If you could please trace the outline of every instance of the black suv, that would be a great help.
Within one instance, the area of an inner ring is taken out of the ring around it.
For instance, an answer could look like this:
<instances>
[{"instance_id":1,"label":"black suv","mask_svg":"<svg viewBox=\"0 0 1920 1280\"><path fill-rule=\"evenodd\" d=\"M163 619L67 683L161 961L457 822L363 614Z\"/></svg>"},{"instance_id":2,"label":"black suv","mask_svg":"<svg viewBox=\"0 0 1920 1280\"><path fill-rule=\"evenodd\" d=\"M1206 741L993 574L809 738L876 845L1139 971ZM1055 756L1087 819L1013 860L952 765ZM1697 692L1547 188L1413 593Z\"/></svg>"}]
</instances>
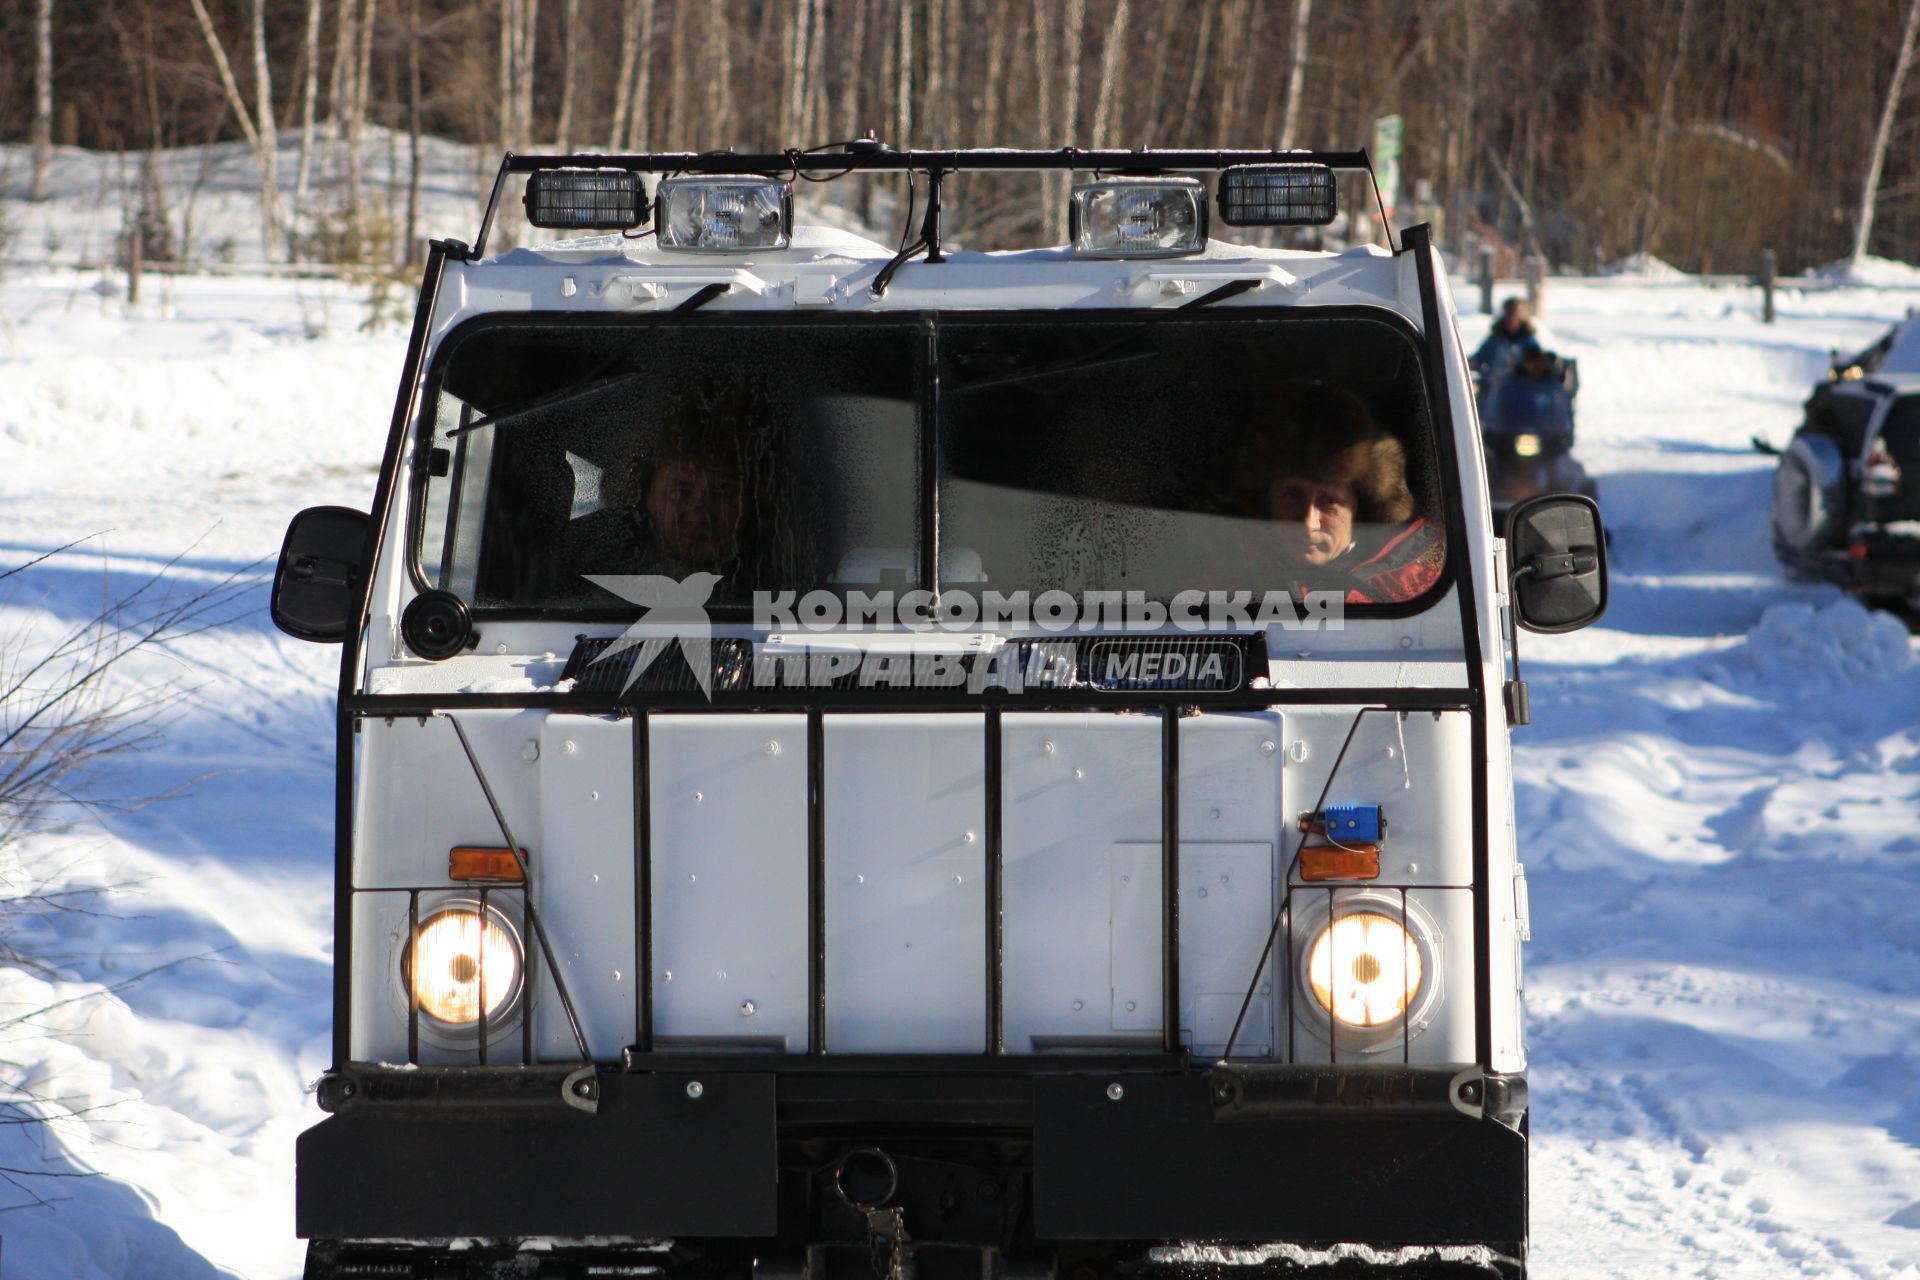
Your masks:
<instances>
[{"instance_id":1,"label":"black suv","mask_svg":"<svg viewBox=\"0 0 1920 1280\"><path fill-rule=\"evenodd\" d=\"M1773 545L1781 561L1795 572L1836 582L1861 597L1920 609L1920 372L1890 372L1876 367L1890 343L1884 339L1851 360L1836 359L1832 375L1807 400L1804 421L1784 450L1756 444L1779 457L1771 513Z\"/></svg>"}]
</instances>

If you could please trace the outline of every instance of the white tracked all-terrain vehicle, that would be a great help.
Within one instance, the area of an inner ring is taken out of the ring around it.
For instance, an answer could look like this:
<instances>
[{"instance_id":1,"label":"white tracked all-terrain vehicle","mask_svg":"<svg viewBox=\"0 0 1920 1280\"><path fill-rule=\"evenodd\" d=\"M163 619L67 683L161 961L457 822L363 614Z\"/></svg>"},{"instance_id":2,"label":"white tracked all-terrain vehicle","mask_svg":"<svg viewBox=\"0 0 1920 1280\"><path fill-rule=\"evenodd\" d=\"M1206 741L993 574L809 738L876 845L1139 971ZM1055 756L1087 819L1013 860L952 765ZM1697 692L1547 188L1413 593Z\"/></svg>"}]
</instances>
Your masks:
<instances>
[{"instance_id":1,"label":"white tracked all-terrain vehicle","mask_svg":"<svg viewBox=\"0 0 1920 1280\"><path fill-rule=\"evenodd\" d=\"M508 157L477 245L432 246L373 510L310 509L290 527L274 587L274 619L294 636L340 644L334 1061L319 1090L328 1117L300 1138L297 1217L312 1279L804 1275L808 1280L1206 1274L1523 1274L1528 1170L1519 952L1528 922L1512 814L1508 730L1527 716L1514 630L1582 627L1605 608L1605 544L1590 500L1555 494L1520 505L1495 539L1471 387L1440 263L1425 227L1390 248L1311 253L1232 244L1233 228L1327 223L1347 172L1371 200L1364 153L896 151L868 142L821 153ZM1067 247L956 253L941 244L940 208L967 184L1076 171ZM915 193L918 240L898 253L850 234L793 226L793 180L891 176ZM483 257L501 191L522 183L532 225L607 233Z\"/></svg>"}]
</instances>

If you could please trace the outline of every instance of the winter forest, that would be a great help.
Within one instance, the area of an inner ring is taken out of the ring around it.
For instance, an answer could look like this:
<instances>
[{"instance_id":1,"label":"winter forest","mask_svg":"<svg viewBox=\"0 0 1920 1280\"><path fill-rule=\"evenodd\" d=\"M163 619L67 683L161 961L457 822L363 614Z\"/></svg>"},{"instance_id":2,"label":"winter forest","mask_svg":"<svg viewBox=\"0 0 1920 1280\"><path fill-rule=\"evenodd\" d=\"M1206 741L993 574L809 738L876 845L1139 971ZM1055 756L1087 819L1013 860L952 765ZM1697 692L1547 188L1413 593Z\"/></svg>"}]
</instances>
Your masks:
<instances>
[{"instance_id":1,"label":"winter forest","mask_svg":"<svg viewBox=\"0 0 1920 1280\"><path fill-rule=\"evenodd\" d=\"M423 236L448 231L420 223L421 137L471 143L480 177L501 149L671 150L808 148L871 133L893 146L1366 146L1380 116L1404 120L1403 192L1395 222L1432 221L1455 253L1481 243L1583 272L1644 252L1691 272L1748 273L1766 248L1790 274L1849 254L1920 258L1920 120L1911 75L1920 0L1691 0L1534 5L1482 0L1236 0L1178 4L1131 0L783 0L21 0L0 12L0 139L34 144L0 179L23 194L41 189L52 148L73 146L138 155L217 141L245 142L258 164L273 257L402 263ZM1048 210L981 179L962 193L951 219L952 234L1016 246L1052 232ZM151 258L169 254L184 193L136 164L119 194ZM392 163L365 174L363 134L390 138ZM279 166L298 166L285 198Z\"/></svg>"}]
</instances>

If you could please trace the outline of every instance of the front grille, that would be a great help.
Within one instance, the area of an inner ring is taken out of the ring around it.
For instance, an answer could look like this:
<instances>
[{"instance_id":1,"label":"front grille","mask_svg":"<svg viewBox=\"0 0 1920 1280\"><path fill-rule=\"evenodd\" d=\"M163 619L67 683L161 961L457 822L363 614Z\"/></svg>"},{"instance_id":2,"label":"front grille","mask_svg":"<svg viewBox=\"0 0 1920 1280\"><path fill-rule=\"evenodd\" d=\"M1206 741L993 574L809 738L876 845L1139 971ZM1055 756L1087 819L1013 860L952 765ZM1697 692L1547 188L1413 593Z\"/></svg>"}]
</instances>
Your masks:
<instances>
[{"instance_id":1,"label":"front grille","mask_svg":"<svg viewBox=\"0 0 1920 1280\"><path fill-rule=\"evenodd\" d=\"M645 670L628 684L643 647L638 645L601 659L617 639L612 637L581 637L569 657L562 678L575 681L576 692L606 695L695 692L701 688L680 644L671 640L652 657ZM754 647L750 640L732 637L714 637L708 648L712 689L714 693L742 690L751 687Z\"/></svg>"}]
</instances>

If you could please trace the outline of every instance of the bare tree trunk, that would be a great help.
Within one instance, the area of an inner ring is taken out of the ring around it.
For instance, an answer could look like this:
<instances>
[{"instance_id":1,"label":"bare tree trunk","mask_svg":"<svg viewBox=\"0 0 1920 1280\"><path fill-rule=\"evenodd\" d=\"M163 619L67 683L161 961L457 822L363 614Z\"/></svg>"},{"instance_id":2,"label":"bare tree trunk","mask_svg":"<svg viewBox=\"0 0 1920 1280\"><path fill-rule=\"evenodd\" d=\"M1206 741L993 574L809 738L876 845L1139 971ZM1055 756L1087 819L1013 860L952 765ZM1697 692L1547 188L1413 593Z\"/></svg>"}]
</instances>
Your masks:
<instances>
[{"instance_id":1,"label":"bare tree trunk","mask_svg":"<svg viewBox=\"0 0 1920 1280\"><path fill-rule=\"evenodd\" d=\"M1006 91L1006 69L1007 31L1011 21L989 21L985 57L984 95L980 111L981 131L980 144L990 146L1001 145L998 136L1003 98Z\"/></svg>"},{"instance_id":2,"label":"bare tree trunk","mask_svg":"<svg viewBox=\"0 0 1920 1280\"><path fill-rule=\"evenodd\" d=\"M360 131L365 119L369 93L372 39L375 23L378 0L362 0L355 33L357 42L350 79L351 89L346 127L346 141L349 165L349 219L357 220L361 207L363 195L363 161L360 144Z\"/></svg>"},{"instance_id":3,"label":"bare tree trunk","mask_svg":"<svg viewBox=\"0 0 1920 1280\"><path fill-rule=\"evenodd\" d=\"M639 56L642 0L623 0L620 50L611 120L609 125L607 146L610 151L621 152L630 146L628 127L636 62Z\"/></svg>"},{"instance_id":4,"label":"bare tree trunk","mask_svg":"<svg viewBox=\"0 0 1920 1280\"><path fill-rule=\"evenodd\" d=\"M309 189L319 82L318 66L322 13L322 0L308 0L307 22L303 52L305 62L302 103L302 131L292 218L298 223Z\"/></svg>"},{"instance_id":5,"label":"bare tree trunk","mask_svg":"<svg viewBox=\"0 0 1920 1280\"><path fill-rule=\"evenodd\" d=\"M193 10L213 57L228 102L255 157L261 176L263 253L271 257L282 220L274 155L265 143L261 130L252 117L237 84L228 58L203 0L191 0ZM272 118L270 102L263 101L260 117L270 131ZM264 0L254 0L256 30L259 26ZM270 95L270 83L263 81L259 86L264 98Z\"/></svg>"},{"instance_id":6,"label":"bare tree trunk","mask_svg":"<svg viewBox=\"0 0 1920 1280\"><path fill-rule=\"evenodd\" d=\"M1652 154L1640 233L1636 240L1639 253L1650 253L1657 231L1662 196L1663 172L1669 136L1671 132L1676 88L1687 51L1693 0L1682 0L1674 49L1665 79L1655 120Z\"/></svg>"},{"instance_id":7,"label":"bare tree trunk","mask_svg":"<svg viewBox=\"0 0 1920 1280\"><path fill-rule=\"evenodd\" d=\"M346 97L350 92L350 80L356 28L357 0L337 0L336 8L337 18L333 59L329 74L328 93L329 113L335 125L337 140L339 123L344 119Z\"/></svg>"},{"instance_id":8,"label":"bare tree trunk","mask_svg":"<svg viewBox=\"0 0 1920 1280\"><path fill-rule=\"evenodd\" d=\"M896 78L896 148L905 149L911 145L913 117L913 0L900 0L898 38L898 64Z\"/></svg>"},{"instance_id":9,"label":"bare tree trunk","mask_svg":"<svg viewBox=\"0 0 1920 1280\"><path fill-rule=\"evenodd\" d=\"M952 119L946 107L946 94L948 81L945 52L946 0L929 0L927 14L926 53L927 75L923 101L925 107L924 116L929 127L926 132L928 146L940 146L950 134Z\"/></svg>"},{"instance_id":10,"label":"bare tree trunk","mask_svg":"<svg viewBox=\"0 0 1920 1280\"><path fill-rule=\"evenodd\" d=\"M253 0L251 23L259 149L263 189L271 197L263 202L263 217L267 218L268 236L262 245L268 258L275 256L274 231L283 232L278 176L278 140L265 31L265 0Z\"/></svg>"},{"instance_id":11,"label":"bare tree trunk","mask_svg":"<svg viewBox=\"0 0 1920 1280\"><path fill-rule=\"evenodd\" d=\"M580 22L580 0L565 0L563 50L562 91L557 128L557 149L563 153L571 151L578 72L578 34Z\"/></svg>"},{"instance_id":12,"label":"bare tree trunk","mask_svg":"<svg viewBox=\"0 0 1920 1280\"><path fill-rule=\"evenodd\" d=\"M1174 5L1160 5L1160 24L1152 40L1153 62L1147 88L1141 99L1143 114L1140 131L1136 136L1139 146L1163 145L1164 139L1159 135L1164 113L1160 109L1162 89L1165 83L1176 32L1185 19L1181 7Z\"/></svg>"},{"instance_id":13,"label":"bare tree trunk","mask_svg":"<svg viewBox=\"0 0 1920 1280\"><path fill-rule=\"evenodd\" d=\"M514 144L514 105L516 97L513 76L517 65L516 46L519 23L518 11L524 0L500 0L497 66L497 89L499 100L497 123L496 150L503 152L511 150Z\"/></svg>"},{"instance_id":14,"label":"bare tree trunk","mask_svg":"<svg viewBox=\"0 0 1920 1280\"><path fill-rule=\"evenodd\" d=\"M703 65L708 68L708 94L704 121L709 131L707 146L720 147L731 144L734 127L730 89L731 81L731 41L726 8L719 0L710 0L706 7L707 24Z\"/></svg>"},{"instance_id":15,"label":"bare tree trunk","mask_svg":"<svg viewBox=\"0 0 1920 1280\"><path fill-rule=\"evenodd\" d=\"M539 0L520 0L522 25L516 47L517 59L515 71L516 91L515 112L519 138L530 143L535 135L533 99L536 35Z\"/></svg>"},{"instance_id":16,"label":"bare tree trunk","mask_svg":"<svg viewBox=\"0 0 1920 1280\"><path fill-rule=\"evenodd\" d=\"M827 135L830 125L827 102L828 76L826 62L827 13L824 0L809 0L813 12L810 26L811 36L805 63L811 69L806 81L807 89L798 142L805 145L819 145L831 140Z\"/></svg>"},{"instance_id":17,"label":"bare tree trunk","mask_svg":"<svg viewBox=\"0 0 1920 1280\"><path fill-rule=\"evenodd\" d=\"M43 202L48 196L47 180L52 148L52 18L53 0L36 0L35 29L34 111L32 125L32 180L30 199Z\"/></svg>"},{"instance_id":18,"label":"bare tree trunk","mask_svg":"<svg viewBox=\"0 0 1920 1280\"><path fill-rule=\"evenodd\" d=\"M848 61L847 76L843 86L841 113L847 139L860 137L863 131L861 89L863 84L868 0L852 0L852 30L848 44Z\"/></svg>"},{"instance_id":19,"label":"bare tree trunk","mask_svg":"<svg viewBox=\"0 0 1920 1280\"><path fill-rule=\"evenodd\" d=\"M1309 53L1309 37L1312 0L1297 0L1289 63L1289 73L1284 110L1280 127L1278 145L1283 149L1292 148L1295 144L1299 120L1299 110Z\"/></svg>"},{"instance_id":20,"label":"bare tree trunk","mask_svg":"<svg viewBox=\"0 0 1920 1280\"><path fill-rule=\"evenodd\" d=\"M1864 180L1851 257L1856 263L1867 254L1876 208L1879 184L1895 118L1907 77L1915 58L1916 34L1920 32L1920 0L1910 0L1901 44L1877 129L1867 173Z\"/></svg>"},{"instance_id":21,"label":"bare tree trunk","mask_svg":"<svg viewBox=\"0 0 1920 1280\"><path fill-rule=\"evenodd\" d=\"M673 16L668 53L668 64L671 70L668 93L668 137L649 144L655 146L690 148L693 110L690 98L689 77L694 72L690 33L691 5L676 2L672 7Z\"/></svg>"},{"instance_id":22,"label":"bare tree trunk","mask_svg":"<svg viewBox=\"0 0 1920 1280\"><path fill-rule=\"evenodd\" d=\"M1127 33L1131 0L1118 0L1109 28L1102 64L1101 76L1092 130L1092 145L1097 148L1112 145L1114 141L1111 130L1118 110L1118 68Z\"/></svg>"},{"instance_id":23,"label":"bare tree trunk","mask_svg":"<svg viewBox=\"0 0 1920 1280\"><path fill-rule=\"evenodd\" d=\"M1183 129L1181 141L1192 142L1192 132L1198 124L1202 88L1209 59L1213 19L1213 6L1203 6L1182 118Z\"/></svg>"},{"instance_id":24,"label":"bare tree trunk","mask_svg":"<svg viewBox=\"0 0 1920 1280\"><path fill-rule=\"evenodd\" d=\"M408 260L413 261L419 257L418 219L421 190L422 87L420 7L422 0L410 0L408 42L408 113L410 174L406 218L406 240Z\"/></svg>"}]
</instances>

